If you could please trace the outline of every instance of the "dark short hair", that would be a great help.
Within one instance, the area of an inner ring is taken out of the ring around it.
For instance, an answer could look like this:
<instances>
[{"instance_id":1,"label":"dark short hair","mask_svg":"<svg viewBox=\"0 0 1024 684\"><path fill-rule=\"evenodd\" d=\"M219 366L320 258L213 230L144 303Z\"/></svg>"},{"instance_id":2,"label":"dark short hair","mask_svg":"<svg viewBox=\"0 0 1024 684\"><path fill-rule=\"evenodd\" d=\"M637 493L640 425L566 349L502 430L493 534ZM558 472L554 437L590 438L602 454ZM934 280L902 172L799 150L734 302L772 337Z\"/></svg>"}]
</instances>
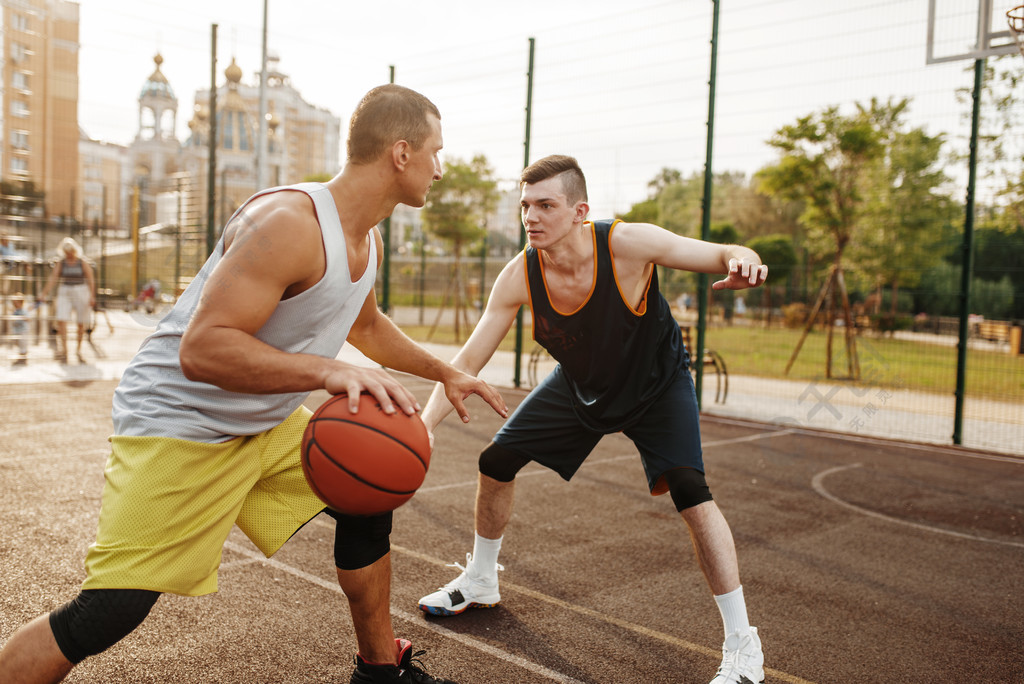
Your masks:
<instances>
[{"instance_id":1,"label":"dark short hair","mask_svg":"<svg viewBox=\"0 0 1024 684\"><path fill-rule=\"evenodd\" d=\"M550 155L531 164L522 171L520 182L520 186L529 183L537 183L556 176L561 176L564 194L569 203L574 204L580 201L588 201L586 182L584 175L576 159L566 155Z\"/></svg>"},{"instance_id":2,"label":"dark short hair","mask_svg":"<svg viewBox=\"0 0 1024 684\"><path fill-rule=\"evenodd\" d=\"M415 149L421 148L431 131L428 116L433 116L440 119L440 112L431 101L419 93L408 88L393 84L386 84L370 90L359 103L350 120L347 145L347 159L349 163L366 164L375 161L399 140L405 140Z\"/></svg>"}]
</instances>

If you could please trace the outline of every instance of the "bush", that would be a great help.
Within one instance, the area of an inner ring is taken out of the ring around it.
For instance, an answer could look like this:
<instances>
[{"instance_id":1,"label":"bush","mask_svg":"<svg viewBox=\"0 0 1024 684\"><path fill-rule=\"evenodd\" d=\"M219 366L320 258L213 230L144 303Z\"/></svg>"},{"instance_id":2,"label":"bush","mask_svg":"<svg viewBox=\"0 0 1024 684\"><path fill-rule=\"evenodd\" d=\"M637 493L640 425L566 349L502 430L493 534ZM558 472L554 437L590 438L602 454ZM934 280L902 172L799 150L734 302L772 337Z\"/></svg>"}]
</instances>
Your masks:
<instances>
[{"instance_id":1,"label":"bush","mask_svg":"<svg viewBox=\"0 0 1024 684\"><path fill-rule=\"evenodd\" d=\"M803 303L797 302L782 307L782 311L784 323L787 328L797 328L802 327L806 323L809 312L808 306Z\"/></svg>"},{"instance_id":2,"label":"bush","mask_svg":"<svg viewBox=\"0 0 1024 684\"><path fill-rule=\"evenodd\" d=\"M896 331L910 330L913 326L914 321L912 317L908 315L898 315L894 316L890 313L874 314L870 317L873 329L881 333L892 333Z\"/></svg>"}]
</instances>

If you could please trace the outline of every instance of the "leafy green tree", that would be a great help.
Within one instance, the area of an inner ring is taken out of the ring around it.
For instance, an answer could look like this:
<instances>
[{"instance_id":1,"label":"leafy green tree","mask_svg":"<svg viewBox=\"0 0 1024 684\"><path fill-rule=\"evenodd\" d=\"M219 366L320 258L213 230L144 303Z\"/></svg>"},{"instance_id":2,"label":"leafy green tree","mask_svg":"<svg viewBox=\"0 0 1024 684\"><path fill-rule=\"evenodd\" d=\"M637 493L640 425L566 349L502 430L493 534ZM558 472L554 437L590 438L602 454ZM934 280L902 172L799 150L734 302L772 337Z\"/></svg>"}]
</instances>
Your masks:
<instances>
[{"instance_id":1,"label":"leafy green tree","mask_svg":"<svg viewBox=\"0 0 1024 684\"><path fill-rule=\"evenodd\" d=\"M1005 310L1005 316L1019 319L1024 317L1024 226L1019 225L1011 230L1005 226L1005 214L1013 210L1004 207L1004 211L975 231L974 267L973 271L976 281L995 283L1005 280L1010 283L1009 300L1006 306L994 306L989 309ZM978 293L972 284L972 313L983 313L975 305L979 302ZM960 265L962 261L962 252L954 252L950 259L953 264ZM991 317L994 314L982 314Z\"/></svg>"},{"instance_id":2,"label":"leafy green tree","mask_svg":"<svg viewBox=\"0 0 1024 684\"><path fill-rule=\"evenodd\" d=\"M874 122L884 147L884 154L873 160L865 176L866 207L862 216L858 238L853 244L851 255L859 270L880 291L885 284L892 290L890 315L896 317L899 287L914 287L923 273L938 263L944 255L940 248L944 236L942 227L955 219L956 203L941 189L949 180L941 165L943 136L929 136L920 127L905 132L902 117L909 104L904 100L882 104L873 99L870 108L861 108L862 113Z\"/></svg>"},{"instance_id":3,"label":"leafy green tree","mask_svg":"<svg viewBox=\"0 0 1024 684\"><path fill-rule=\"evenodd\" d=\"M1019 56L1015 54L987 59L983 79L977 170L979 187L986 190L976 194L979 198L976 215L979 228L975 233L975 273L984 281L999 282L1005 274L1013 285L1014 295L1009 315L1017 318L1024 317L1024 272L1021 268L1020 234L1024 221L1024 145L1019 134L1024 126L1024 73ZM959 89L957 95L964 108L963 118L968 122L972 95L970 89ZM966 163L969 147L965 142L958 147L959 155L953 159L959 164ZM987 207L981 199L987 195L994 198ZM978 299L972 285L972 303ZM953 261L958 264L960 255L955 253Z\"/></svg>"},{"instance_id":4,"label":"leafy green tree","mask_svg":"<svg viewBox=\"0 0 1024 684\"><path fill-rule=\"evenodd\" d=\"M859 372L850 310L843 272L843 255L854 236L865 210L864 173L884 152L883 141L874 121L862 109L852 115L842 115L837 107L829 107L820 112L799 118L795 124L781 127L769 142L782 154L777 163L758 171L759 189L767 194L803 203L804 209L799 219L808 229L809 237L830 238L832 245L832 265L802 336L787 367L791 366L823 303L827 303L828 346L826 356L826 377L832 377L831 350L834 300L840 298L846 324L844 328L850 377L859 378Z\"/></svg>"},{"instance_id":5,"label":"leafy green tree","mask_svg":"<svg viewBox=\"0 0 1024 684\"><path fill-rule=\"evenodd\" d=\"M922 311L934 316L959 316L961 266L948 263L941 263L924 274L917 289L916 306ZM998 280L986 280L978 277L972 278L971 291L971 313L975 313L991 319L1002 319L1010 317L1017 299L1010 276L1004 275Z\"/></svg>"},{"instance_id":6,"label":"leafy green tree","mask_svg":"<svg viewBox=\"0 0 1024 684\"><path fill-rule=\"evenodd\" d=\"M658 206L658 202L656 198L651 198L634 204L629 211L619 217L624 221L634 223L650 223L656 225L660 225L660 214Z\"/></svg>"},{"instance_id":7,"label":"leafy green tree","mask_svg":"<svg viewBox=\"0 0 1024 684\"><path fill-rule=\"evenodd\" d=\"M648 183L649 195L647 199L635 204L621 218L626 221L653 223L677 234L700 238L704 186L703 173L698 172L684 177L679 171L665 168ZM764 222L763 218L749 211L749 207L759 201L759 196L742 173L734 172L714 174L714 189L712 195L712 217L719 222L733 224L741 234L748 234L748 225L753 231Z\"/></svg>"},{"instance_id":8,"label":"leafy green tree","mask_svg":"<svg viewBox=\"0 0 1024 684\"><path fill-rule=\"evenodd\" d=\"M498 199L497 183L485 156L478 155L467 161L456 158L445 161L442 180L436 182L428 196L423 212L424 226L429 233L447 242L454 257L451 273L437 318L430 332L431 338L450 295L453 297L455 313L455 342L461 341L461 321L469 327L461 265L461 257L465 249L486 234L486 217L493 209Z\"/></svg>"}]
</instances>

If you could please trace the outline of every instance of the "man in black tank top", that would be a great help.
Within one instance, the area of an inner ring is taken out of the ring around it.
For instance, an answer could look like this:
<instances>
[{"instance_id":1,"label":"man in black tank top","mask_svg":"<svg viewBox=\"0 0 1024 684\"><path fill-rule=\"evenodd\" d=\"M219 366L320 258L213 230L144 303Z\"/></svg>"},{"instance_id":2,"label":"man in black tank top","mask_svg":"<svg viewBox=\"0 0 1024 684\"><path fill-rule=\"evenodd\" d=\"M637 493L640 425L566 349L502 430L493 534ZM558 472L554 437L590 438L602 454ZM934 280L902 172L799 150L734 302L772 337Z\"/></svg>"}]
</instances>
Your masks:
<instances>
[{"instance_id":1,"label":"man in black tank top","mask_svg":"<svg viewBox=\"0 0 1024 684\"><path fill-rule=\"evenodd\" d=\"M652 494L669 493L689 530L699 562L722 615L725 637L722 662L711 684L763 682L763 655L756 628L749 625L731 530L714 501L704 477L696 397L679 328L659 290L656 266L726 275L712 289L742 289L762 285L768 272L755 252L742 246L714 244L679 236L653 225L589 220L585 179L575 159L557 154L534 163L521 174L522 216L529 243L523 253L509 262L497 278L482 319L452 364L473 375L486 364L511 326L521 305L531 306L534 338L560 363L529 395L481 453L474 549L461 576L420 600L419 608L434 615L455 615L471 607L489 607L498 603L497 560L506 524L511 517L515 474L532 460L570 479L604 434L622 431L638 447ZM437 387L424 410L423 419L431 432L450 411L443 388Z\"/></svg>"}]
</instances>

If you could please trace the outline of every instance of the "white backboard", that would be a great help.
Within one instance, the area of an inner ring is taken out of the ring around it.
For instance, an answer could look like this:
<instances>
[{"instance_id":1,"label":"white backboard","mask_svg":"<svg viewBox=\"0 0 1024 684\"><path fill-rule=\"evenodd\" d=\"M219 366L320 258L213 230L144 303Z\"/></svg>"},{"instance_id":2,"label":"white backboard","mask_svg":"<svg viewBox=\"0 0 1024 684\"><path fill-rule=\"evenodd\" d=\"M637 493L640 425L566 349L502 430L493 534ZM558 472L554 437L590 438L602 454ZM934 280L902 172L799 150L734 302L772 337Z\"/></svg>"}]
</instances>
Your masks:
<instances>
[{"instance_id":1,"label":"white backboard","mask_svg":"<svg viewBox=\"0 0 1024 684\"><path fill-rule=\"evenodd\" d=\"M928 0L927 46L926 63L931 64L963 60L974 60L1018 51L1017 43L1008 26L1007 13L1015 8L1024 4L1024 0Z\"/></svg>"}]
</instances>

